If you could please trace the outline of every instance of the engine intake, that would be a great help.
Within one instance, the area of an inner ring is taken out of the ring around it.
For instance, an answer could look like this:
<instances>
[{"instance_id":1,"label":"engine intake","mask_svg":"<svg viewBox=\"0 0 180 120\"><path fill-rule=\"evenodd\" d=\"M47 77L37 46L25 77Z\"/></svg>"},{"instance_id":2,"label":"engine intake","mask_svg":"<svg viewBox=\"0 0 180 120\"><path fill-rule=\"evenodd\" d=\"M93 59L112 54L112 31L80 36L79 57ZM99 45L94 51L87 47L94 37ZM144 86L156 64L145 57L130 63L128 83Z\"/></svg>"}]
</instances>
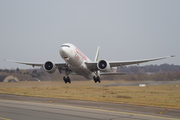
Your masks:
<instances>
[{"instance_id":1,"label":"engine intake","mask_svg":"<svg viewBox=\"0 0 180 120\"><path fill-rule=\"evenodd\" d=\"M50 73L54 73L56 69L56 65L52 62L50 61L49 61L45 62L45 64L43 65L43 69L44 68L46 72Z\"/></svg>"},{"instance_id":2,"label":"engine intake","mask_svg":"<svg viewBox=\"0 0 180 120\"><path fill-rule=\"evenodd\" d=\"M105 60L100 60L97 65L98 69L105 72L109 72L110 70L110 66L109 62L108 62Z\"/></svg>"}]
</instances>

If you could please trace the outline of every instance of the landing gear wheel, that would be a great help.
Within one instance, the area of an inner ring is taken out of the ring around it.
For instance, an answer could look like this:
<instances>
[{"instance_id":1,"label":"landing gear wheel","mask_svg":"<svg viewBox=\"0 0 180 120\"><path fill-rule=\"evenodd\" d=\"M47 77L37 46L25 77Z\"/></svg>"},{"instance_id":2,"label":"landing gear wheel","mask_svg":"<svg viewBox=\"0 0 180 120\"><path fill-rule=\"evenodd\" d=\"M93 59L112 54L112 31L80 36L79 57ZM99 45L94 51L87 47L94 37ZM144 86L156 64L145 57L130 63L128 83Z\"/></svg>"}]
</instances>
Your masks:
<instances>
[{"instance_id":1,"label":"landing gear wheel","mask_svg":"<svg viewBox=\"0 0 180 120\"><path fill-rule=\"evenodd\" d=\"M67 84L67 82L71 83L71 81L69 77L65 78L67 77L63 77L64 82Z\"/></svg>"},{"instance_id":2,"label":"landing gear wheel","mask_svg":"<svg viewBox=\"0 0 180 120\"><path fill-rule=\"evenodd\" d=\"M97 83L97 80L95 76L93 76L94 82Z\"/></svg>"},{"instance_id":3,"label":"landing gear wheel","mask_svg":"<svg viewBox=\"0 0 180 120\"><path fill-rule=\"evenodd\" d=\"M71 81L69 77L67 77L67 82L71 83Z\"/></svg>"},{"instance_id":4,"label":"landing gear wheel","mask_svg":"<svg viewBox=\"0 0 180 120\"><path fill-rule=\"evenodd\" d=\"M98 75L97 77L93 76L94 81L95 83L99 82L100 84L101 80L100 82L100 77Z\"/></svg>"},{"instance_id":5,"label":"landing gear wheel","mask_svg":"<svg viewBox=\"0 0 180 120\"><path fill-rule=\"evenodd\" d=\"M97 80L100 84L101 80L100 82L100 78L101 77L97 76Z\"/></svg>"},{"instance_id":6,"label":"landing gear wheel","mask_svg":"<svg viewBox=\"0 0 180 120\"><path fill-rule=\"evenodd\" d=\"M64 76L63 79L66 84L67 82L67 80Z\"/></svg>"}]
</instances>

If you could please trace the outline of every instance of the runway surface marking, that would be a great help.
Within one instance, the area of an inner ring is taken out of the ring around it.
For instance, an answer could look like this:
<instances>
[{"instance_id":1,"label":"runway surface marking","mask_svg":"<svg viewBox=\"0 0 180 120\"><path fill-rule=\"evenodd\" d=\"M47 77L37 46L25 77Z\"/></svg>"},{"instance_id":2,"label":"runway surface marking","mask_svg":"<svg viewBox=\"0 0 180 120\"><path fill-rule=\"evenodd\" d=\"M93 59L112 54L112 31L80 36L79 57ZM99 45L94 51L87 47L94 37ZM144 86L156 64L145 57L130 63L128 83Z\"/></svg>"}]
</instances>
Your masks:
<instances>
[{"instance_id":1,"label":"runway surface marking","mask_svg":"<svg viewBox=\"0 0 180 120\"><path fill-rule=\"evenodd\" d=\"M43 105L54 106L64 107L69 108L79 109L90 110L95 110L101 112L106 112L115 113L119 113L128 115L141 116L149 117L154 118L165 119L167 119L170 120L168 119L173 120L180 120L180 119L170 118L157 116L149 115L135 113L123 112L116 111L106 110L98 109L94 108L90 108L78 107L74 106L64 105L52 104L44 103L30 102L25 102L23 101L19 102L21 101L9 100L4 100L0 99L0 101L7 101L11 102L11 101L19 103L27 103L31 104L31 103L39 105ZM10 120L12 119L3 118L3 120ZM1 116L0 118L1 120Z\"/></svg>"},{"instance_id":2,"label":"runway surface marking","mask_svg":"<svg viewBox=\"0 0 180 120\"><path fill-rule=\"evenodd\" d=\"M11 120L11 119L0 117L0 120Z\"/></svg>"}]
</instances>

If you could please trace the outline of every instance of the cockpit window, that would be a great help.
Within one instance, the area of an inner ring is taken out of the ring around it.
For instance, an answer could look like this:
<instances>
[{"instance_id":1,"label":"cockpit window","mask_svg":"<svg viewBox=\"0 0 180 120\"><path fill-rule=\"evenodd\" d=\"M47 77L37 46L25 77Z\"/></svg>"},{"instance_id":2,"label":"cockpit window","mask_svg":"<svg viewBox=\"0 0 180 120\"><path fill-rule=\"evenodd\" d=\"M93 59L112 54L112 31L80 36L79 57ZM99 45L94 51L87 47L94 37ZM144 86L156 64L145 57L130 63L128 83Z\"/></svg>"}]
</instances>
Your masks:
<instances>
[{"instance_id":1,"label":"cockpit window","mask_svg":"<svg viewBox=\"0 0 180 120\"><path fill-rule=\"evenodd\" d=\"M70 46L68 45L63 45L60 47L69 47L70 49Z\"/></svg>"}]
</instances>

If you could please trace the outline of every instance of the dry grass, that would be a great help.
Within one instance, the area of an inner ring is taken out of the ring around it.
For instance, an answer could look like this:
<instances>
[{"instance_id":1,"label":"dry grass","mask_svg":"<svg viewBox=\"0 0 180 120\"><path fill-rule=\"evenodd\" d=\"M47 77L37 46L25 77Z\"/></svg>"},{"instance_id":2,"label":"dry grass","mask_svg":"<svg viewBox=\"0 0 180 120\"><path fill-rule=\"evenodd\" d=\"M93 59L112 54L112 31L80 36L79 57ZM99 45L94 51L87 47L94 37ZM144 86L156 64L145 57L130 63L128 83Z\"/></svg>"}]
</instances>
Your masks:
<instances>
[{"instance_id":1,"label":"dry grass","mask_svg":"<svg viewBox=\"0 0 180 120\"><path fill-rule=\"evenodd\" d=\"M180 109L180 83L178 84L165 85L151 86L143 88L136 86L118 86L114 87L104 86L100 87L94 86L92 85L98 85L90 81L73 81L72 84L65 84L62 82L30 82L8 83L1 83L0 86L0 93L4 93L20 95L33 96L43 97L58 98L74 99L83 100L98 101L116 103L123 103L128 104L143 105L150 106L163 107ZM103 81L103 84L112 84L116 83L116 81Z\"/></svg>"}]
</instances>

